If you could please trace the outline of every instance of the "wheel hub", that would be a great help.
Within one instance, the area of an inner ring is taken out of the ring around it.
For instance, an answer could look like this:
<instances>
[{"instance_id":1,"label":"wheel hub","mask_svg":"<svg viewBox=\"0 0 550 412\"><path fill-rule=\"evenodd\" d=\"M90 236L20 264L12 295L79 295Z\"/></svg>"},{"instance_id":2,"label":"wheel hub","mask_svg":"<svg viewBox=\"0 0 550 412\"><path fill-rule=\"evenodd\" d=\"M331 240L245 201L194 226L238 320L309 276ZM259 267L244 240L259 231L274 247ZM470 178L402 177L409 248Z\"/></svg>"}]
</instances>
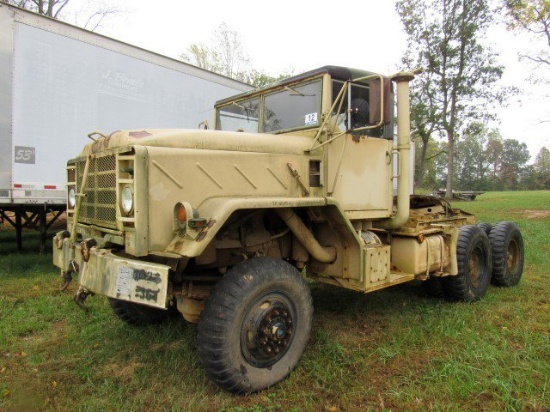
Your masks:
<instances>
[{"instance_id":1,"label":"wheel hub","mask_svg":"<svg viewBox=\"0 0 550 412\"><path fill-rule=\"evenodd\" d=\"M241 337L242 350L245 358L253 365L259 367L268 367L276 363L286 352L289 347L293 337L293 312L289 304L284 297L272 297L263 300L252 307L248 313Z\"/></svg>"},{"instance_id":2,"label":"wheel hub","mask_svg":"<svg viewBox=\"0 0 550 412\"><path fill-rule=\"evenodd\" d=\"M477 253L473 254L469 261L469 269L471 280L473 285L477 287L479 283L480 261L480 256Z\"/></svg>"},{"instance_id":3,"label":"wheel hub","mask_svg":"<svg viewBox=\"0 0 550 412\"><path fill-rule=\"evenodd\" d=\"M508 246L507 255L507 267L510 272L511 272L515 271L519 261L520 257L520 253L518 244L514 241L511 241Z\"/></svg>"}]
</instances>

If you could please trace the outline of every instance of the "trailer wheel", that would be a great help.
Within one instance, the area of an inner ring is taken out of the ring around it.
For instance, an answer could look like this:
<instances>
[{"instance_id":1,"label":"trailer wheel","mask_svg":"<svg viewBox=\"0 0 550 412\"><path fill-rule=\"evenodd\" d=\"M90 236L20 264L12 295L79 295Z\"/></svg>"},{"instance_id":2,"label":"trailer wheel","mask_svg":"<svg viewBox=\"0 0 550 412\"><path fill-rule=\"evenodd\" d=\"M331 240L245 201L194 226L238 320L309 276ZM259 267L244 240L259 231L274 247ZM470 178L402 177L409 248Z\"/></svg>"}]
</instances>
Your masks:
<instances>
[{"instance_id":1,"label":"trailer wheel","mask_svg":"<svg viewBox=\"0 0 550 412\"><path fill-rule=\"evenodd\" d=\"M493 226L489 223L483 222L479 223L476 225L481 229L489 236Z\"/></svg>"},{"instance_id":2,"label":"trailer wheel","mask_svg":"<svg viewBox=\"0 0 550 412\"><path fill-rule=\"evenodd\" d=\"M198 346L207 376L224 389L236 393L250 393L272 386L285 378L294 368L301 357L309 337L313 311L311 295L308 286L295 268L284 261L267 257L258 257L246 261L232 268L216 285L211 295L207 300L198 327Z\"/></svg>"},{"instance_id":3,"label":"trailer wheel","mask_svg":"<svg viewBox=\"0 0 550 412\"><path fill-rule=\"evenodd\" d=\"M165 310L118 299L112 298L108 298L111 307L116 315L123 321L134 326L141 326L159 323L170 317L173 312L171 309Z\"/></svg>"},{"instance_id":4,"label":"trailer wheel","mask_svg":"<svg viewBox=\"0 0 550 412\"><path fill-rule=\"evenodd\" d=\"M520 230L517 225L511 222L499 222L492 230L490 236L490 242L492 250L493 262L493 267L492 282L494 285L507 287L517 285L521 279L524 263L524 248L522 236Z\"/></svg>"},{"instance_id":5,"label":"trailer wheel","mask_svg":"<svg viewBox=\"0 0 550 412\"><path fill-rule=\"evenodd\" d=\"M491 248L488 237L485 232L475 225L469 225L460 228L457 251L458 274L455 276L449 276L445 278L445 288L450 298L463 301L470 302L476 301L483 297L486 292L491 280L492 263Z\"/></svg>"}]
</instances>

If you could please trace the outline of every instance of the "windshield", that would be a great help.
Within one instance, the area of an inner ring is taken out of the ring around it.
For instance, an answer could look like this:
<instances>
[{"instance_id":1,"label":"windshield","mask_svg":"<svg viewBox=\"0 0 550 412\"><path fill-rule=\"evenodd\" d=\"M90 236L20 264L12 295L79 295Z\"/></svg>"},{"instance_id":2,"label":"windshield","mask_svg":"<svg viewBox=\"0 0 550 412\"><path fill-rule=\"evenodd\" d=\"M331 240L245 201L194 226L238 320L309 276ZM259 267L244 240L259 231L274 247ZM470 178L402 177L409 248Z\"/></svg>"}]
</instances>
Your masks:
<instances>
[{"instance_id":1,"label":"windshield","mask_svg":"<svg viewBox=\"0 0 550 412\"><path fill-rule=\"evenodd\" d=\"M263 131L268 132L298 128L303 127L312 127L319 126L321 105L321 80L317 80L307 84L287 87L283 90L265 96Z\"/></svg>"},{"instance_id":2,"label":"windshield","mask_svg":"<svg viewBox=\"0 0 550 412\"><path fill-rule=\"evenodd\" d=\"M258 132L259 122L259 98L232 103L228 106L219 109L217 122L218 126L218 129L248 132L254 133Z\"/></svg>"},{"instance_id":3,"label":"windshield","mask_svg":"<svg viewBox=\"0 0 550 412\"><path fill-rule=\"evenodd\" d=\"M216 126L217 130L225 130L257 133L258 132L278 132L301 128L319 127L321 119L322 85L321 78L301 84L296 84L280 88L276 91L257 97L234 101L218 109Z\"/></svg>"}]
</instances>

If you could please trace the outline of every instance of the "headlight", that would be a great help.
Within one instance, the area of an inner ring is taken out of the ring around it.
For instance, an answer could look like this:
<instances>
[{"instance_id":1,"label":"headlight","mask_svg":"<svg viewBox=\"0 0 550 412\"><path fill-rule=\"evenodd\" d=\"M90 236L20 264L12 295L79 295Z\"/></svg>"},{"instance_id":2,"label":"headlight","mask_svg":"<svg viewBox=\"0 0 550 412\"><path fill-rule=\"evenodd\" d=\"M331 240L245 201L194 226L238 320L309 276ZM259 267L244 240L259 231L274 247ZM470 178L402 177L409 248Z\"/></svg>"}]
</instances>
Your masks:
<instances>
[{"instance_id":1,"label":"headlight","mask_svg":"<svg viewBox=\"0 0 550 412\"><path fill-rule=\"evenodd\" d=\"M68 203L70 208L73 210L76 204L76 193L74 187L71 187L68 192Z\"/></svg>"},{"instance_id":2,"label":"headlight","mask_svg":"<svg viewBox=\"0 0 550 412\"><path fill-rule=\"evenodd\" d=\"M132 187L129 185L125 185L122 190L121 193L121 207L123 212L127 215L129 215L133 210L134 200Z\"/></svg>"}]
</instances>

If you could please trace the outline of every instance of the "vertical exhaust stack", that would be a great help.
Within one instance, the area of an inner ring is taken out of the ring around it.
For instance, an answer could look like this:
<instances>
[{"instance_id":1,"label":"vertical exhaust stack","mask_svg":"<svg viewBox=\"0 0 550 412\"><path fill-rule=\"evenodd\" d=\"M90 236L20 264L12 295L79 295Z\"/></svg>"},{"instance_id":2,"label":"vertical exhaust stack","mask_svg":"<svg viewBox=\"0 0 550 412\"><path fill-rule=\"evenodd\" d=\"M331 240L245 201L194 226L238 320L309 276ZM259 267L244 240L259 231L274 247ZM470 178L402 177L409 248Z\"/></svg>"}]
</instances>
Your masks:
<instances>
[{"instance_id":1,"label":"vertical exhaust stack","mask_svg":"<svg viewBox=\"0 0 550 412\"><path fill-rule=\"evenodd\" d=\"M398 155L397 195L397 210L395 215L388 219L379 222L378 227L386 229L396 229L404 225L407 221L409 217L410 207L410 177L411 173L410 168L411 164L410 159L410 114L409 83L414 77L413 72L400 72L392 77L392 81L395 81L397 85L397 127L398 129L397 142L394 148Z\"/></svg>"}]
</instances>

